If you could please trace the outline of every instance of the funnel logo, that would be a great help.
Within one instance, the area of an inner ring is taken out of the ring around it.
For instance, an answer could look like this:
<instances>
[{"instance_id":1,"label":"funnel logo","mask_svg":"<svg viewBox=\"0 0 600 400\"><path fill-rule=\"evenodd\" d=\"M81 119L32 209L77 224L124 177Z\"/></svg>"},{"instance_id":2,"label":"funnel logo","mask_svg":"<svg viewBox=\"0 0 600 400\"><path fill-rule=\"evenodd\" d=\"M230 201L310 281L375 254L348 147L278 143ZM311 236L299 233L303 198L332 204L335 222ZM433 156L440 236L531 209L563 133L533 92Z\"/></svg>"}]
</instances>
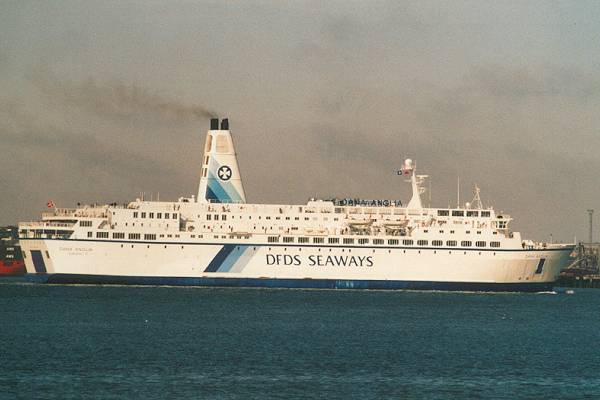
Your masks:
<instances>
[{"instance_id":1,"label":"funnel logo","mask_svg":"<svg viewBox=\"0 0 600 400\"><path fill-rule=\"evenodd\" d=\"M217 173L220 179L224 181L228 181L231 177L232 176L232 172L231 168L225 165L223 165L218 169Z\"/></svg>"}]
</instances>

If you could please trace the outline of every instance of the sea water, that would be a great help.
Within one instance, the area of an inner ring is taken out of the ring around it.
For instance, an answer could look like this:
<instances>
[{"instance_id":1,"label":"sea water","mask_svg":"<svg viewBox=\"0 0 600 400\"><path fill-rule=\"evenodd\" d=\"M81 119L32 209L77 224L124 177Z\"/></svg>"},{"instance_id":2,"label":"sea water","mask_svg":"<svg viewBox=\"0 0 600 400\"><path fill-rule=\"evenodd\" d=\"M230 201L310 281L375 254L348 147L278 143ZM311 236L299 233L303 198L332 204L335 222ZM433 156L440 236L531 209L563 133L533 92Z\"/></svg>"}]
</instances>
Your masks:
<instances>
[{"instance_id":1,"label":"sea water","mask_svg":"<svg viewBox=\"0 0 600 400\"><path fill-rule=\"evenodd\" d=\"M0 399L47 399L156 399L179 398L247 399L279 398L326 399L375 399L384 398L421 399L490 398L499 399L600 398L600 289L576 289L574 293L508 294L387 291L238 289L151 287L43 285L0 280Z\"/></svg>"}]
</instances>

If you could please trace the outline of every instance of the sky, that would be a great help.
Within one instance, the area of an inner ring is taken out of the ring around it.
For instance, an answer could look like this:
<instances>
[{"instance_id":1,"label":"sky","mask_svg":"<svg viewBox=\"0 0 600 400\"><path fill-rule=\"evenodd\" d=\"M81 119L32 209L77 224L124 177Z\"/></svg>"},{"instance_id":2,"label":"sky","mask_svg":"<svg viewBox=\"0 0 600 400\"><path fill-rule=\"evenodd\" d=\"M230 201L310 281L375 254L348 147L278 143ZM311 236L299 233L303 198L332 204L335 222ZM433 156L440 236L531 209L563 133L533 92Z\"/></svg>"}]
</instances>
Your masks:
<instances>
[{"instance_id":1,"label":"sky","mask_svg":"<svg viewBox=\"0 0 600 400\"><path fill-rule=\"evenodd\" d=\"M419 173L431 175L431 206L456 206L459 176L461 202L471 200L474 183L480 187L483 203L516 218L510 227L535 240L588 240L588 209L596 209L594 236L600 240L600 111L600 2L594 1L243 1L104 1L0 1L0 225L38 219L50 199L60 208L82 203L107 203L132 201L142 192L167 201L197 193L203 144L210 116L229 117L248 202L303 205L309 197L351 197L410 200L410 186L395 174L406 157L416 160Z\"/></svg>"}]
</instances>

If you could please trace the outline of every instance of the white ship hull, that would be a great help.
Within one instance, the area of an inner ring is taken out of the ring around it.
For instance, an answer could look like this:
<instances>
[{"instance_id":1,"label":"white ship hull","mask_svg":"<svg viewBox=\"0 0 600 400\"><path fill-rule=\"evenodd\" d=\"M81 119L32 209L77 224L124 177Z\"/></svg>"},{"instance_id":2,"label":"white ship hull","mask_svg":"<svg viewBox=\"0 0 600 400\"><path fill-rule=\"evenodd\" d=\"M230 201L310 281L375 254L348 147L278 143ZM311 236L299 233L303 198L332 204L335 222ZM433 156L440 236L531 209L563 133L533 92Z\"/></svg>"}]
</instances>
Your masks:
<instances>
[{"instance_id":1,"label":"white ship hull","mask_svg":"<svg viewBox=\"0 0 600 400\"><path fill-rule=\"evenodd\" d=\"M402 247L326 246L305 245L299 246L227 243L151 243L107 241L28 239L22 241L27 270L34 280L52 283L83 283L224 286L323 288L416 289L436 290L535 291L551 290L552 285L573 248L569 246L552 247L532 250L494 250Z\"/></svg>"}]
</instances>

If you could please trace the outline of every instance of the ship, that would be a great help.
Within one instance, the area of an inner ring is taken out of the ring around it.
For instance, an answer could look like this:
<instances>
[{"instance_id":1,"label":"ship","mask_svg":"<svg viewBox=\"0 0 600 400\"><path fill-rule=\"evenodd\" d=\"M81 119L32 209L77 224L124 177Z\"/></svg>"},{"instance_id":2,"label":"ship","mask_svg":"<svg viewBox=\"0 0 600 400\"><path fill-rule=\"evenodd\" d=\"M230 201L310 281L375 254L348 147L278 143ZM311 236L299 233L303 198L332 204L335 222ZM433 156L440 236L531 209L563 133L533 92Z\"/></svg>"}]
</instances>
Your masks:
<instances>
[{"instance_id":1,"label":"ship","mask_svg":"<svg viewBox=\"0 0 600 400\"><path fill-rule=\"evenodd\" d=\"M54 208L43 213L41 220L19 223L19 233L29 280L45 283L88 284L180 285L198 286L339 289L387 289L465 291L516 291L533 292L550 291L562 268L567 264L575 245L538 242L524 239L509 228L512 218L507 214L482 205L479 197L472 203L443 208L424 207L421 200L426 175L417 175L416 162L406 159L397 174L412 187L412 197L406 205L396 200L364 200L352 198L313 199L301 204L255 204L247 202L228 119L216 119L212 119L205 141L197 193L174 201L147 200L143 196L125 204L83 205L73 208Z\"/></svg>"},{"instance_id":2,"label":"ship","mask_svg":"<svg viewBox=\"0 0 600 400\"><path fill-rule=\"evenodd\" d=\"M15 226L7 226L3 227L0 227L0 277L13 276L23 276L26 272L21 250L18 240L18 228Z\"/></svg>"}]
</instances>

